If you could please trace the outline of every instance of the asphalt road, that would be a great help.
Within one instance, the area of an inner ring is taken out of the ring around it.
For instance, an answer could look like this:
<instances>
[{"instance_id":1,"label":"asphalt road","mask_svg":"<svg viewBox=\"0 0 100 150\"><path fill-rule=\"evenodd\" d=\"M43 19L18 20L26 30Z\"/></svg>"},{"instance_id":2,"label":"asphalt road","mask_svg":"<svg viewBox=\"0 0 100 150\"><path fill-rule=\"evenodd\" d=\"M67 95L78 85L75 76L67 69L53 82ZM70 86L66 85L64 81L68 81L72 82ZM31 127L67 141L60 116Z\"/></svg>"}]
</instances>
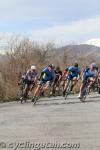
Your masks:
<instances>
[{"instance_id":1,"label":"asphalt road","mask_svg":"<svg viewBox=\"0 0 100 150\"><path fill-rule=\"evenodd\" d=\"M97 93L93 93L88 96L88 97L84 103L80 102L76 95L69 95L68 99L65 101L63 97L47 98L43 98L39 101L37 103L34 107L30 101L21 105L20 102L14 102L4 103L0 104L0 150L35 150L70 150L76 149L83 150L100 150L100 97ZM55 148L53 148L55 143Z\"/></svg>"}]
</instances>

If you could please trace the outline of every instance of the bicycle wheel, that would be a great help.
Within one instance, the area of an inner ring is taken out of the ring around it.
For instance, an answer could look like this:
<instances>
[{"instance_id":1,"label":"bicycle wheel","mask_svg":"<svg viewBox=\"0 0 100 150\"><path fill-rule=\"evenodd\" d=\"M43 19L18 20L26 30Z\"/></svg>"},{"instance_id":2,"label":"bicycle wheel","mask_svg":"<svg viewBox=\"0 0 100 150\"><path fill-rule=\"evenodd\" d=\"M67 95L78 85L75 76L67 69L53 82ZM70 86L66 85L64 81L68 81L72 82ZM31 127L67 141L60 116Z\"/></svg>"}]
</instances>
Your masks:
<instances>
[{"instance_id":1,"label":"bicycle wheel","mask_svg":"<svg viewBox=\"0 0 100 150\"><path fill-rule=\"evenodd\" d=\"M39 98L37 97L35 97L34 100L33 104L35 107L35 105Z\"/></svg>"},{"instance_id":2,"label":"bicycle wheel","mask_svg":"<svg viewBox=\"0 0 100 150\"><path fill-rule=\"evenodd\" d=\"M51 85L48 90L47 96L49 97L47 98L51 98L53 95L53 91Z\"/></svg>"},{"instance_id":3,"label":"bicycle wheel","mask_svg":"<svg viewBox=\"0 0 100 150\"><path fill-rule=\"evenodd\" d=\"M98 88L98 94L100 94L100 85Z\"/></svg>"},{"instance_id":4,"label":"bicycle wheel","mask_svg":"<svg viewBox=\"0 0 100 150\"><path fill-rule=\"evenodd\" d=\"M20 86L17 93L17 102L21 100L20 99L23 95L23 88L24 90L23 86Z\"/></svg>"},{"instance_id":5,"label":"bicycle wheel","mask_svg":"<svg viewBox=\"0 0 100 150\"><path fill-rule=\"evenodd\" d=\"M86 102L85 101L87 94L88 89L86 88L85 88L82 94L82 98L80 99L82 102Z\"/></svg>"},{"instance_id":6,"label":"bicycle wheel","mask_svg":"<svg viewBox=\"0 0 100 150\"><path fill-rule=\"evenodd\" d=\"M68 95L69 95L71 90L72 82L70 79L68 82L67 88L65 94L65 100L66 100Z\"/></svg>"}]
</instances>

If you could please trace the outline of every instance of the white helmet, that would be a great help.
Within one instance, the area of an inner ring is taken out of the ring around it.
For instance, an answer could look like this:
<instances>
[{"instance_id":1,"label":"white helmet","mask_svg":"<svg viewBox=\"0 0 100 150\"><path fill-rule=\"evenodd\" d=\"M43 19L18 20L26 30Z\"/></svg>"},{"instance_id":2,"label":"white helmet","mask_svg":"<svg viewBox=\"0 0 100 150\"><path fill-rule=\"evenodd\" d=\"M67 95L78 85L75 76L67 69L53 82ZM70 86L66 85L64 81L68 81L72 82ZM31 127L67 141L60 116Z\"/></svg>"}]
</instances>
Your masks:
<instances>
[{"instance_id":1,"label":"white helmet","mask_svg":"<svg viewBox=\"0 0 100 150\"><path fill-rule=\"evenodd\" d=\"M32 65L31 68L32 70L36 70L36 66Z\"/></svg>"}]
</instances>

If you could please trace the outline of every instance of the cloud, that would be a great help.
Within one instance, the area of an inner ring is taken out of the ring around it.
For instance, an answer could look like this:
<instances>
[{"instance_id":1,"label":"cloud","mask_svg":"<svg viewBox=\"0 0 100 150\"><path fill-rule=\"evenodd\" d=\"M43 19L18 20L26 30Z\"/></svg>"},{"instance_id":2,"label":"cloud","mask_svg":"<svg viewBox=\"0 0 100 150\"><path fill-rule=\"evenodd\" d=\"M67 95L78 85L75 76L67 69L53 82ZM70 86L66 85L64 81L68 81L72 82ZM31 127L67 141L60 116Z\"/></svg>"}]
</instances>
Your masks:
<instances>
[{"instance_id":1,"label":"cloud","mask_svg":"<svg viewBox=\"0 0 100 150\"><path fill-rule=\"evenodd\" d=\"M80 17L84 18L90 17L94 15L95 16L98 14L100 14L100 8L99 10L100 2L99 0L78 0L72 1L74 0L1 0L0 3L0 18L2 21L9 20L26 20L43 19L49 19L53 21L54 22L68 22L74 20L80 19Z\"/></svg>"},{"instance_id":2,"label":"cloud","mask_svg":"<svg viewBox=\"0 0 100 150\"><path fill-rule=\"evenodd\" d=\"M41 41L46 41L53 40L57 42L55 43L59 43L74 42L80 42L86 40L88 40L90 38L95 38L100 37L100 16L99 16L97 17L96 17L89 19L76 21L71 23L67 25L63 24L65 25L58 25L56 26L43 29L30 31L30 35L31 35L33 39Z\"/></svg>"},{"instance_id":3,"label":"cloud","mask_svg":"<svg viewBox=\"0 0 100 150\"><path fill-rule=\"evenodd\" d=\"M20 34L24 37L25 36L26 36L30 38L35 41L44 42L52 41L56 43L58 45L72 44L75 43L75 44L80 43L93 38L100 38L100 16L98 16L90 19L86 19L72 22L70 24L56 25L49 27L37 29L29 30L28 29L27 34L25 33ZM11 32L7 32L3 33L1 31L0 36L0 44L5 43L14 35L15 37L17 34Z\"/></svg>"},{"instance_id":4,"label":"cloud","mask_svg":"<svg viewBox=\"0 0 100 150\"><path fill-rule=\"evenodd\" d=\"M72 43L80 43L84 41L86 41L90 39L100 38L100 0L74 0L22 0L0 0L0 49L4 48L11 37L12 35L16 36L19 34L26 37L26 36L34 40L42 42L53 41L57 43L55 44L62 45Z\"/></svg>"}]
</instances>

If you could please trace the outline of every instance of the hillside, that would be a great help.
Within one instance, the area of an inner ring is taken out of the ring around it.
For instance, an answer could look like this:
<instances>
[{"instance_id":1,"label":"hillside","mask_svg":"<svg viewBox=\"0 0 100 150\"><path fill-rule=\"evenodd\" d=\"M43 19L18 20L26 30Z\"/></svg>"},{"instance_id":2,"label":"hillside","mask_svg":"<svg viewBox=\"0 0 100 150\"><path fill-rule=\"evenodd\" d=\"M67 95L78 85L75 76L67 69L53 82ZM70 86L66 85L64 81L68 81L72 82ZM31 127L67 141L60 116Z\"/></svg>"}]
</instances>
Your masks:
<instances>
[{"instance_id":1,"label":"hillside","mask_svg":"<svg viewBox=\"0 0 100 150\"><path fill-rule=\"evenodd\" d=\"M94 59L99 60L100 60L100 47L98 47L90 45L85 44L81 44L79 45L70 45L59 48L56 50L56 54L57 56L61 56L65 54L66 56L68 53L68 57L71 58L79 58L81 56L85 58L87 57L88 60L88 57L94 57Z\"/></svg>"}]
</instances>

